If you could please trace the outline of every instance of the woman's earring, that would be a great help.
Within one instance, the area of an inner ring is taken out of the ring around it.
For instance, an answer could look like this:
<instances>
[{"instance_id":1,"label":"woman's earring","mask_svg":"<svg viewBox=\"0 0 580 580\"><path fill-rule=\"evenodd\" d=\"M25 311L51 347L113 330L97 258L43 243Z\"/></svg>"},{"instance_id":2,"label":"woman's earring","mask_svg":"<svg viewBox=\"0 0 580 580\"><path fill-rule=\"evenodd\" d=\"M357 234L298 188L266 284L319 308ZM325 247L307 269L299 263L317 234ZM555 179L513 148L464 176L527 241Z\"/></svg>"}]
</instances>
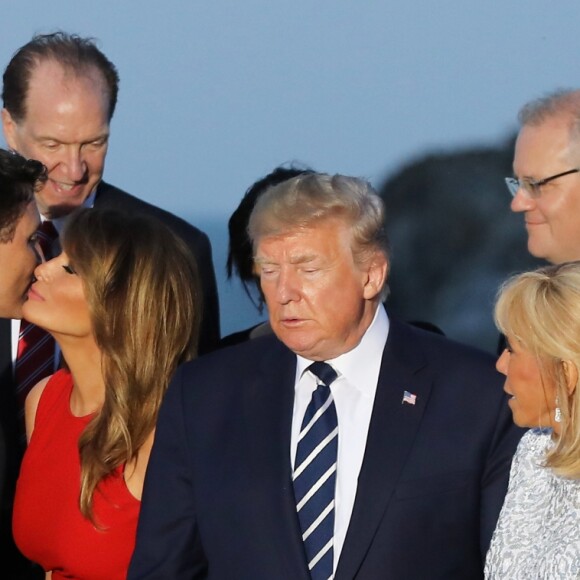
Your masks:
<instances>
[{"instance_id":1,"label":"woman's earring","mask_svg":"<svg viewBox=\"0 0 580 580\"><path fill-rule=\"evenodd\" d=\"M556 405L555 409L554 420L557 423L561 423L562 419L562 415L561 410L559 406L559 400L557 396L555 401Z\"/></svg>"}]
</instances>

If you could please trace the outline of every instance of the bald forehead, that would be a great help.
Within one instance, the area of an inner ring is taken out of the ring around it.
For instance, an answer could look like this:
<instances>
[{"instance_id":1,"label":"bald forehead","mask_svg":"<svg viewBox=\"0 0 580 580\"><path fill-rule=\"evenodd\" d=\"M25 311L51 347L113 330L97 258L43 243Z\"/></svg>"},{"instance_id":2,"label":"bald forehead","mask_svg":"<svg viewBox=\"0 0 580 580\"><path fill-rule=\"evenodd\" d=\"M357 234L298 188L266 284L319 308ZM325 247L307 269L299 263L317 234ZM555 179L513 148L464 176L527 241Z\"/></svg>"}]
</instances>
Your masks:
<instances>
[{"instance_id":1,"label":"bald forehead","mask_svg":"<svg viewBox=\"0 0 580 580\"><path fill-rule=\"evenodd\" d=\"M578 149L578 141L570 125L570 119L563 115L547 118L542 124L529 124L522 127L517 137L514 155L514 172L521 177L526 176L533 176L520 171L534 169L534 167L520 167L520 165L528 165L528 161L535 167L537 161L543 161L550 159L555 162L569 162L571 157L575 157Z\"/></svg>"},{"instance_id":2,"label":"bald forehead","mask_svg":"<svg viewBox=\"0 0 580 580\"><path fill-rule=\"evenodd\" d=\"M26 99L26 110L38 100L42 101L53 96L76 93L80 91L92 94L108 109L109 105L109 96L106 82L102 74L96 66L88 65L79 70L50 58L38 60L38 62L30 74Z\"/></svg>"},{"instance_id":3,"label":"bald forehead","mask_svg":"<svg viewBox=\"0 0 580 580\"><path fill-rule=\"evenodd\" d=\"M44 87L57 84L63 84L67 85L80 83L99 91L106 91L106 82L100 70L96 66L88 64L80 69L66 64L61 63L54 59L50 58L46 58L37 61L36 65L32 70L29 82L29 91L34 88L41 90Z\"/></svg>"}]
</instances>

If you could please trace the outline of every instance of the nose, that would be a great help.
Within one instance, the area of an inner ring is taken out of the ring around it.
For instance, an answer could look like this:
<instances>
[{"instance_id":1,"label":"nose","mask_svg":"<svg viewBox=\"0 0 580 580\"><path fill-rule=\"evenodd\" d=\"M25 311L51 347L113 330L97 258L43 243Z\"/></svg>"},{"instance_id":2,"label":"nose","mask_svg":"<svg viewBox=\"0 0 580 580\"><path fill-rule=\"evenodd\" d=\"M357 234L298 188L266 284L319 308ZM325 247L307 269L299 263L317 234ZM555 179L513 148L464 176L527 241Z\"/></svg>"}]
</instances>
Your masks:
<instances>
[{"instance_id":1,"label":"nose","mask_svg":"<svg viewBox=\"0 0 580 580\"><path fill-rule=\"evenodd\" d=\"M66 150L64 162L66 167L67 177L74 182L79 182L84 178L86 171L86 164L82 148L77 146L71 146Z\"/></svg>"},{"instance_id":2,"label":"nose","mask_svg":"<svg viewBox=\"0 0 580 580\"><path fill-rule=\"evenodd\" d=\"M511 202L510 207L513 212L523 212L531 210L535 207L536 201L525 191L523 187L520 187L513 198Z\"/></svg>"},{"instance_id":3,"label":"nose","mask_svg":"<svg viewBox=\"0 0 580 580\"><path fill-rule=\"evenodd\" d=\"M51 273L57 265L55 263L57 258L54 258L48 261L43 260L34 270L34 277L38 280L49 281L51 277Z\"/></svg>"},{"instance_id":4,"label":"nose","mask_svg":"<svg viewBox=\"0 0 580 580\"><path fill-rule=\"evenodd\" d=\"M39 279L43 279L46 277L45 275L47 271L47 263L44 259L44 256L41 254L43 256L41 261L36 267L34 270L34 277L39 280Z\"/></svg>"},{"instance_id":5,"label":"nose","mask_svg":"<svg viewBox=\"0 0 580 580\"><path fill-rule=\"evenodd\" d=\"M291 270L283 267L277 280L276 295L277 301L281 304L286 304L293 301L297 301L300 297L299 284L296 273Z\"/></svg>"},{"instance_id":6,"label":"nose","mask_svg":"<svg viewBox=\"0 0 580 580\"><path fill-rule=\"evenodd\" d=\"M501 354L498 358L496 362L496 370L502 374L507 376L507 372L509 359L509 351L506 349L504 349Z\"/></svg>"}]
</instances>

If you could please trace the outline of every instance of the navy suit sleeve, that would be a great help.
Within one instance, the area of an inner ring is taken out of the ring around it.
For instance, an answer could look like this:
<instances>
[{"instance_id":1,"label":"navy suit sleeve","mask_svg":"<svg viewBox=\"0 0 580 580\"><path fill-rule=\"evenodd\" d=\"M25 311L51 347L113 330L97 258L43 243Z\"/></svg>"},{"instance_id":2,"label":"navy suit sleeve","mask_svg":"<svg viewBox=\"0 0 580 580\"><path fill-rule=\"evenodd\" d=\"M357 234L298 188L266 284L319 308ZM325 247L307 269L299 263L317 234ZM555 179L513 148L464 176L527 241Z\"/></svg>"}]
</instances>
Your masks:
<instances>
[{"instance_id":1,"label":"navy suit sleeve","mask_svg":"<svg viewBox=\"0 0 580 580\"><path fill-rule=\"evenodd\" d=\"M153 216L161 221L182 238L196 259L200 276L203 296L203 314L201 322L199 345L199 354L205 354L213 350L217 347L220 337L220 323L218 291L213 262L211 243L207 234L183 219L167 211L146 202L105 182L101 182L98 188L94 207L105 208L112 208L130 213L140 213Z\"/></svg>"},{"instance_id":2,"label":"navy suit sleeve","mask_svg":"<svg viewBox=\"0 0 580 580\"><path fill-rule=\"evenodd\" d=\"M207 564L199 538L194 507L194 496L191 472L191 462L185 425L182 391L184 382L182 366L177 372L168 390L159 414L154 443L146 474L135 549L128 573L128 580L146 579L153 580L203 579L207 577Z\"/></svg>"},{"instance_id":3,"label":"navy suit sleeve","mask_svg":"<svg viewBox=\"0 0 580 580\"><path fill-rule=\"evenodd\" d=\"M507 396L503 395L499 400L499 404L494 434L485 466L481 486L481 508L480 549L484 561L503 503L509 481L509 475L512 459L520 439L525 430L518 427L513 423L512 415L507 402Z\"/></svg>"}]
</instances>

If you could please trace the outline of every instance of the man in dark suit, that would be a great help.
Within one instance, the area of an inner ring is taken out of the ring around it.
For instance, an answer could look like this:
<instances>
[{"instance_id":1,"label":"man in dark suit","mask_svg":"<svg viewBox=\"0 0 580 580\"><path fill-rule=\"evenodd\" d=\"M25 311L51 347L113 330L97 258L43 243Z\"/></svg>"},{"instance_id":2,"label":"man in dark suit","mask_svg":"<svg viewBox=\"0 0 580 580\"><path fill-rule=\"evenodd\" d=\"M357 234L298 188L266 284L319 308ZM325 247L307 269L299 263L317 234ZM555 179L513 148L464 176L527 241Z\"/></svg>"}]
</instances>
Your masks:
<instances>
[{"instance_id":1,"label":"man in dark suit","mask_svg":"<svg viewBox=\"0 0 580 580\"><path fill-rule=\"evenodd\" d=\"M289 579L482 578L484 559L506 491L511 459L522 432L512 424L501 380L491 355L389 317L383 307L389 259L382 202L367 182L355 178L314 174L298 176L270 189L259 199L249 221L256 263L274 334L213 353L178 369L161 410L144 488L136 545L128 579L197 578L254 580Z\"/></svg>"},{"instance_id":2,"label":"man in dark suit","mask_svg":"<svg viewBox=\"0 0 580 580\"><path fill-rule=\"evenodd\" d=\"M48 169L48 180L36 193L36 202L43 220L52 222L59 233L69 214L78 207L111 207L131 213L143 213L156 217L167 225L184 240L197 260L203 292L203 309L199 347L199 353L208 352L216 346L220 336L218 298L210 243L206 234L177 216L145 202L102 181L110 129L110 122L116 106L119 80L116 68L96 46L93 40L61 32L38 35L16 52L6 67L3 77L3 99L2 122L5 139L9 147L27 158L40 160ZM16 389L13 376L13 343L18 335L17 322L0 319L0 383L7 396L12 395ZM7 446L16 446L19 442L9 441Z\"/></svg>"},{"instance_id":3,"label":"man in dark suit","mask_svg":"<svg viewBox=\"0 0 580 580\"><path fill-rule=\"evenodd\" d=\"M218 299L210 242L206 234L182 219L103 182L102 178L109 139L110 124L117 102L119 76L115 67L90 39L61 32L38 35L16 52L7 66L3 76L3 101L2 120L5 139L10 148L29 158L38 159L48 167L48 181L35 197L42 217L52 220L58 231L68 214L79 206L112 207L132 213L146 213L168 224L186 243L196 258L200 272L204 302L199 351L203 354L213 349L219 339L219 322Z\"/></svg>"},{"instance_id":4,"label":"man in dark suit","mask_svg":"<svg viewBox=\"0 0 580 580\"><path fill-rule=\"evenodd\" d=\"M34 199L34 191L46 178L45 168L37 161L25 159L19 155L0 149L0 272L0 317L19 319L22 315L22 307L39 258L37 231L39 223L39 216ZM0 391L0 543L3 562L7 570L11 570L15 578L19 578L21 572L28 571L29 565L20 555L13 543L11 532L11 518L14 487L20 457L18 447L13 444L18 435L17 412L13 393L5 389L3 382Z\"/></svg>"}]
</instances>

